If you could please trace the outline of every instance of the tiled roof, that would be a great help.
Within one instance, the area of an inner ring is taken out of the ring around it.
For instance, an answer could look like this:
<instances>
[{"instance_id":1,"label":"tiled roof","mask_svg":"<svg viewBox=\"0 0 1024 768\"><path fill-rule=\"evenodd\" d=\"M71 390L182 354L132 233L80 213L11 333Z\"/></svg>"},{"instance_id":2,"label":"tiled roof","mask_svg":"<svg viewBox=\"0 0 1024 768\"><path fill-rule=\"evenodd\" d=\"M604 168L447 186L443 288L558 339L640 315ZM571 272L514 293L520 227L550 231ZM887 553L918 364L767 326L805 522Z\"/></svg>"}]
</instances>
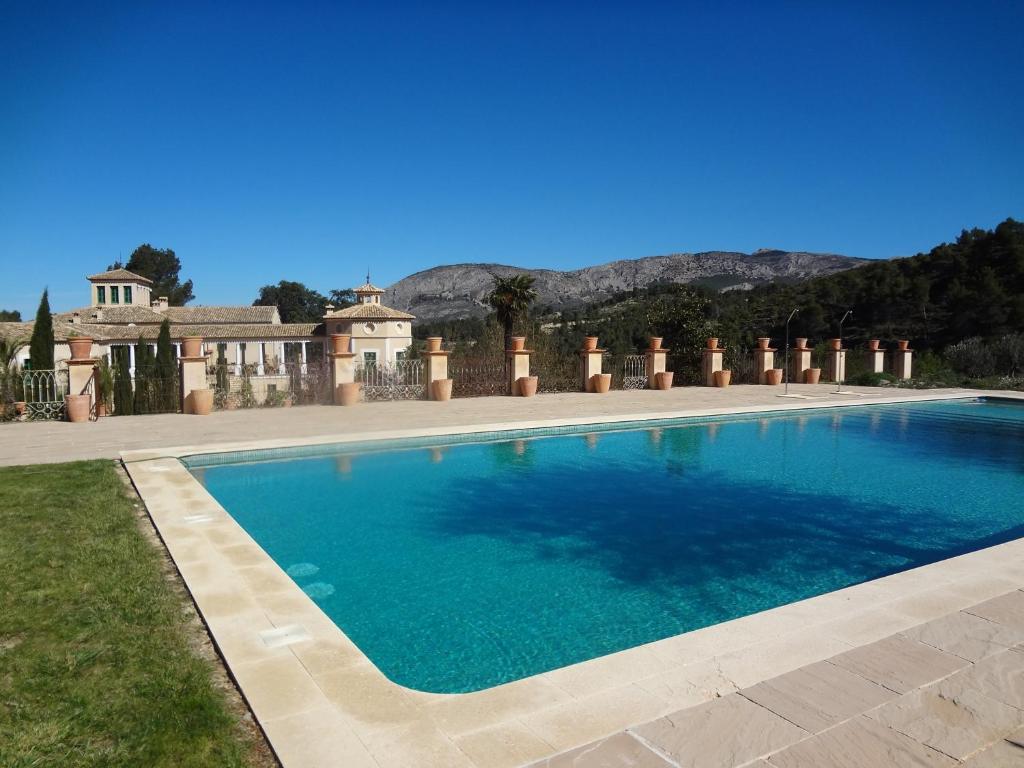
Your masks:
<instances>
[{"instance_id":1,"label":"tiled roof","mask_svg":"<svg viewBox=\"0 0 1024 768\"><path fill-rule=\"evenodd\" d=\"M55 314L55 322L71 322L73 315L77 312L82 322L100 322L106 324L155 324L159 325L164 319L163 315L151 308L139 305L106 305L102 307L85 307L66 312Z\"/></svg>"},{"instance_id":2,"label":"tiled roof","mask_svg":"<svg viewBox=\"0 0 1024 768\"><path fill-rule=\"evenodd\" d=\"M379 294L384 294L384 290L368 282L352 290L356 293Z\"/></svg>"},{"instance_id":3,"label":"tiled roof","mask_svg":"<svg viewBox=\"0 0 1024 768\"><path fill-rule=\"evenodd\" d=\"M247 323L280 324L280 316L276 306L187 306L179 307L175 306L159 310L159 314L169 319L172 323L191 324L214 324L223 323L232 324Z\"/></svg>"},{"instance_id":4,"label":"tiled roof","mask_svg":"<svg viewBox=\"0 0 1024 768\"><path fill-rule=\"evenodd\" d=\"M314 323L292 324L279 324L250 324L170 325L170 333L172 340L179 340L186 336L200 336L209 340L259 340L298 339L325 336L323 325ZM159 334L159 325L110 325L84 322L75 324L68 322L54 322L54 341L65 342L71 335L88 336L99 342L133 342L141 338L155 342ZM20 323L0 323L0 337L5 338L21 339L28 345L34 322Z\"/></svg>"},{"instance_id":5,"label":"tiled roof","mask_svg":"<svg viewBox=\"0 0 1024 768\"><path fill-rule=\"evenodd\" d=\"M138 282L148 285L152 285L153 281L145 277L129 271L125 269L116 269L88 276L88 280L97 282L120 281Z\"/></svg>"},{"instance_id":6,"label":"tiled roof","mask_svg":"<svg viewBox=\"0 0 1024 768\"><path fill-rule=\"evenodd\" d=\"M415 320L415 315L378 304L368 303L366 304L359 304L329 313L325 317L329 319L404 319Z\"/></svg>"}]
</instances>

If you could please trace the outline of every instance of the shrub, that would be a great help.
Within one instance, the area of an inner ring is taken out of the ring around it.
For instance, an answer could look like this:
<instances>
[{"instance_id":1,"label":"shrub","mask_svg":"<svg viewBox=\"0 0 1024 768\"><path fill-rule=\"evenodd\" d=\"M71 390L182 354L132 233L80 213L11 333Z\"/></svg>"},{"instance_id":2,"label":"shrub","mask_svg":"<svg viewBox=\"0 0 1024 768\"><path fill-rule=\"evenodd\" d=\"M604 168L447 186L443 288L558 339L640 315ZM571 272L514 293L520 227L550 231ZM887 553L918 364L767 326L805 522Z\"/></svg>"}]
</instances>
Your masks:
<instances>
[{"instance_id":1,"label":"shrub","mask_svg":"<svg viewBox=\"0 0 1024 768\"><path fill-rule=\"evenodd\" d=\"M889 386L896 382L896 378L892 373L864 371L849 378L847 383L857 386L869 386L873 387L884 386Z\"/></svg>"},{"instance_id":2,"label":"shrub","mask_svg":"<svg viewBox=\"0 0 1024 768\"><path fill-rule=\"evenodd\" d=\"M979 337L972 337L961 341L948 347L945 353L946 358L955 370L971 378L983 378L996 374L996 358L991 346L987 344Z\"/></svg>"}]
</instances>

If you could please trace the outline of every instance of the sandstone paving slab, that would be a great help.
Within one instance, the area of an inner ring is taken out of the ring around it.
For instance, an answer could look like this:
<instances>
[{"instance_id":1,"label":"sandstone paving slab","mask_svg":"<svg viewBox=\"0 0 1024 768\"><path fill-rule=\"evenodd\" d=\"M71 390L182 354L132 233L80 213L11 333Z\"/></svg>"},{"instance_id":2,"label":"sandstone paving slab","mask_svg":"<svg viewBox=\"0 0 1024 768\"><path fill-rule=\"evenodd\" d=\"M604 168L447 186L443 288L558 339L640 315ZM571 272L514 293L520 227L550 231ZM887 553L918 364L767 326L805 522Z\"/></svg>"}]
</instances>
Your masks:
<instances>
[{"instance_id":1,"label":"sandstone paving slab","mask_svg":"<svg viewBox=\"0 0 1024 768\"><path fill-rule=\"evenodd\" d=\"M867 716L924 744L960 760L1002 738L1024 724L1024 711L995 700L964 684L946 681L942 684L911 692L871 712Z\"/></svg>"},{"instance_id":2,"label":"sandstone paving slab","mask_svg":"<svg viewBox=\"0 0 1024 768\"><path fill-rule=\"evenodd\" d=\"M539 737L518 721L508 721L503 723L453 738L454 743L469 757L478 768L514 768L552 753L552 746Z\"/></svg>"},{"instance_id":3,"label":"sandstone paving slab","mask_svg":"<svg viewBox=\"0 0 1024 768\"><path fill-rule=\"evenodd\" d=\"M668 756L683 768L732 768L773 752L807 737L809 732L737 694L731 694L704 704L674 713L647 724L631 729L637 736Z\"/></svg>"},{"instance_id":4,"label":"sandstone paving slab","mask_svg":"<svg viewBox=\"0 0 1024 768\"><path fill-rule=\"evenodd\" d=\"M967 609L969 613L1012 628L1024 632L1024 591L1017 590L984 602Z\"/></svg>"},{"instance_id":5,"label":"sandstone paving slab","mask_svg":"<svg viewBox=\"0 0 1024 768\"><path fill-rule=\"evenodd\" d=\"M829 662L862 676L869 680L899 693L942 679L967 666L970 662L902 635L896 635L835 656Z\"/></svg>"},{"instance_id":6,"label":"sandstone paving slab","mask_svg":"<svg viewBox=\"0 0 1024 768\"><path fill-rule=\"evenodd\" d=\"M673 764L627 733L623 732L590 744L532 764L529 768L674 768Z\"/></svg>"},{"instance_id":7,"label":"sandstone paving slab","mask_svg":"<svg viewBox=\"0 0 1024 768\"><path fill-rule=\"evenodd\" d=\"M1007 739L998 741L984 750L970 757L962 764L971 768L1018 768L1024 764L1024 743Z\"/></svg>"},{"instance_id":8,"label":"sandstone paving slab","mask_svg":"<svg viewBox=\"0 0 1024 768\"><path fill-rule=\"evenodd\" d=\"M960 765L958 761L864 716L860 716L770 756L767 763L775 768L928 768Z\"/></svg>"},{"instance_id":9,"label":"sandstone paving slab","mask_svg":"<svg viewBox=\"0 0 1024 768\"><path fill-rule=\"evenodd\" d=\"M906 636L971 661L977 661L997 652L1024 642L1024 631L985 619L972 613L960 611L915 627L904 632Z\"/></svg>"},{"instance_id":10,"label":"sandstone paving slab","mask_svg":"<svg viewBox=\"0 0 1024 768\"><path fill-rule=\"evenodd\" d=\"M945 681L944 685L971 688L989 697L1024 711L1024 654L1015 650L1009 650L989 657ZM943 691L943 684L938 689Z\"/></svg>"},{"instance_id":11,"label":"sandstone paving slab","mask_svg":"<svg viewBox=\"0 0 1024 768\"><path fill-rule=\"evenodd\" d=\"M810 732L815 733L874 708L896 697L896 693L843 668L826 662L818 662L740 691L740 694Z\"/></svg>"}]
</instances>

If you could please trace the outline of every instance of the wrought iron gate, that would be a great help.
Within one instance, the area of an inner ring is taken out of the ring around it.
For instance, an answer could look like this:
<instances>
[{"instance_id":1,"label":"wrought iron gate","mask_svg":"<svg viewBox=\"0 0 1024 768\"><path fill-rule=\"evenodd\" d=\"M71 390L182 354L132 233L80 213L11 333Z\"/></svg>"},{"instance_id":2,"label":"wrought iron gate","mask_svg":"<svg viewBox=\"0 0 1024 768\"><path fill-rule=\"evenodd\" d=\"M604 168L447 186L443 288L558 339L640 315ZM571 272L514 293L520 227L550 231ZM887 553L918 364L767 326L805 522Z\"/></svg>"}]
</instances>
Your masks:
<instances>
[{"instance_id":1,"label":"wrought iron gate","mask_svg":"<svg viewBox=\"0 0 1024 768\"><path fill-rule=\"evenodd\" d=\"M65 411L64 397L68 394L69 388L68 370L30 370L24 372L22 380L26 405L26 414L30 420L55 420L63 418Z\"/></svg>"},{"instance_id":2,"label":"wrought iron gate","mask_svg":"<svg viewBox=\"0 0 1024 768\"><path fill-rule=\"evenodd\" d=\"M363 396L366 401L421 399L425 397L422 360L400 360L393 363L367 363L357 366L355 372L355 380L362 385Z\"/></svg>"},{"instance_id":3,"label":"wrought iron gate","mask_svg":"<svg viewBox=\"0 0 1024 768\"><path fill-rule=\"evenodd\" d=\"M621 365L622 385L622 389L646 389L648 385L646 369L646 359L645 355L639 354L633 354L623 356Z\"/></svg>"}]
</instances>

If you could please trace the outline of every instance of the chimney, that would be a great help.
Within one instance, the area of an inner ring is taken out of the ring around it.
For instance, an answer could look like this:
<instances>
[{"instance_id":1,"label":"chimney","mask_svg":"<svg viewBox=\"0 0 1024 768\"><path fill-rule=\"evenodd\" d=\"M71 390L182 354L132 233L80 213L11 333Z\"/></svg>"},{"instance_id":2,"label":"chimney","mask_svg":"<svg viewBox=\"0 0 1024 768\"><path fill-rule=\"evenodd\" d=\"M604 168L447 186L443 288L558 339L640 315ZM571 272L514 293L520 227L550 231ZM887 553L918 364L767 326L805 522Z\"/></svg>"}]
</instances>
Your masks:
<instances>
[{"instance_id":1,"label":"chimney","mask_svg":"<svg viewBox=\"0 0 1024 768\"><path fill-rule=\"evenodd\" d=\"M104 317L104 313L102 309L97 309L93 315L94 319L98 322L102 322Z\"/></svg>"},{"instance_id":2,"label":"chimney","mask_svg":"<svg viewBox=\"0 0 1024 768\"><path fill-rule=\"evenodd\" d=\"M161 296L151 303L153 308L159 311L166 310L169 305L167 296Z\"/></svg>"},{"instance_id":3,"label":"chimney","mask_svg":"<svg viewBox=\"0 0 1024 768\"><path fill-rule=\"evenodd\" d=\"M80 324L81 320L80 313L76 311L77 312L73 312L72 319L72 323L75 324Z\"/></svg>"}]
</instances>

